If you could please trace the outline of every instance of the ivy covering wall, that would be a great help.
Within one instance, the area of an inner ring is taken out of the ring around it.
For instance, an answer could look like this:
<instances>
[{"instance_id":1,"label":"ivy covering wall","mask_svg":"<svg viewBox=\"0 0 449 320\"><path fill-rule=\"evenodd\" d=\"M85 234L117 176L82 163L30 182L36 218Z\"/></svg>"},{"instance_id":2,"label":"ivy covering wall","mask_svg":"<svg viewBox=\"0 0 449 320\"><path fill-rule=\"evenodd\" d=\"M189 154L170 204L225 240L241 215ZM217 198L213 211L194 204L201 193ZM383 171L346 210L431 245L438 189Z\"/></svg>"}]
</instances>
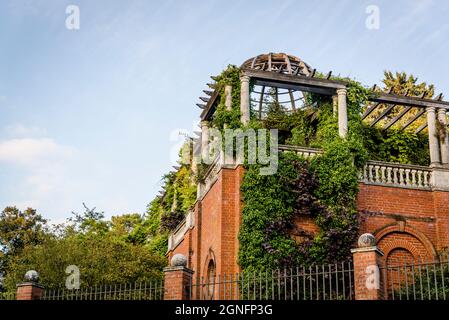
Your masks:
<instances>
[{"instance_id":1,"label":"ivy covering wall","mask_svg":"<svg viewBox=\"0 0 449 320\"><path fill-rule=\"evenodd\" d=\"M347 81L348 119L349 132L346 140L338 136L338 119L333 112L332 97L306 93L305 98L306 107L289 114L278 102L267 103L266 117L261 121L252 116L247 128L279 129L279 143L323 149L323 154L307 160L291 152L280 153L278 171L273 175L263 176L259 174L259 166L245 164L245 173L241 189L244 203L241 228L239 234L239 264L244 271L263 270L312 264L341 262L351 258L350 251L357 237L359 224L356 203L358 191L358 172L368 159L402 163L428 165L429 159L426 135L394 130L383 131L368 126L362 122L361 115L370 91L357 82L350 79L338 79ZM189 166L183 166L179 171L165 176L165 196L150 203L147 213L154 218L153 234L155 247L166 248L167 234L181 221L196 199L196 185L191 182L201 180L201 173L208 168L198 167L199 176L194 177ZM220 100L210 124L216 128L243 128L240 119L240 69L231 65L215 78L215 89L219 91ZM312 233L303 229L294 222L299 217L304 217L314 220L319 232ZM231 110L226 110L224 93L226 85L232 85L232 101ZM171 210L175 200L177 210Z\"/></svg>"}]
</instances>

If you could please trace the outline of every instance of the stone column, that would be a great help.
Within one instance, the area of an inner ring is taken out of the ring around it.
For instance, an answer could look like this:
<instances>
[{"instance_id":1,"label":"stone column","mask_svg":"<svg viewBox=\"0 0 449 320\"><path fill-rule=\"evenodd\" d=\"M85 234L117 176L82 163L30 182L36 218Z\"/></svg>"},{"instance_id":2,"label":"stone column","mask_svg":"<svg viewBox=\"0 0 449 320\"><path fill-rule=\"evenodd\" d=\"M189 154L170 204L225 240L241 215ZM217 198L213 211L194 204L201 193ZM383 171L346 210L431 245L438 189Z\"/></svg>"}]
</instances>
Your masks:
<instances>
[{"instance_id":1,"label":"stone column","mask_svg":"<svg viewBox=\"0 0 449 320\"><path fill-rule=\"evenodd\" d=\"M194 143L192 150L193 150L192 155L192 159L191 168L193 175L196 175L198 172L198 161L196 153L196 148Z\"/></svg>"},{"instance_id":2,"label":"stone column","mask_svg":"<svg viewBox=\"0 0 449 320\"><path fill-rule=\"evenodd\" d=\"M338 112L338 97L337 95L333 95L332 97L333 107L333 115L334 117L337 116Z\"/></svg>"},{"instance_id":3,"label":"stone column","mask_svg":"<svg viewBox=\"0 0 449 320\"><path fill-rule=\"evenodd\" d=\"M44 292L44 288L38 283L39 275L36 271L30 269L25 275L25 282L20 283L16 285L17 289L16 294L16 300L40 300L43 296Z\"/></svg>"},{"instance_id":4,"label":"stone column","mask_svg":"<svg viewBox=\"0 0 449 320\"><path fill-rule=\"evenodd\" d=\"M226 85L225 88L225 104L226 110L230 111L232 108L232 86L230 85Z\"/></svg>"},{"instance_id":5,"label":"stone column","mask_svg":"<svg viewBox=\"0 0 449 320\"><path fill-rule=\"evenodd\" d=\"M190 300L192 293L192 280L193 270L187 268L187 259L184 255L180 254L175 254L171 260L170 267L164 268L164 300Z\"/></svg>"},{"instance_id":6,"label":"stone column","mask_svg":"<svg viewBox=\"0 0 449 320\"><path fill-rule=\"evenodd\" d=\"M382 275L382 271L383 264L382 259L383 253L376 245L376 238L371 234L367 233L360 236L358 242L358 248L352 249L354 268L354 278L355 300L381 300L385 299L385 291L384 280Z\"/></svg>"},{"instance_id":7,"label":"stone column","mask_svg":"<svg viewBox=\"0 0 449 320\"><path fill-rule=\"evenodd\" d=\"M441 163L440 152L439 148L438 133L436 125L436 118L435 107L427 107L427 116L428 130L428 134L430 154L430 158L431 166L439 166Z\"/></svg>"},{"instance_id":8,"label":"stone column","mask_svg":"<svg viewBox=\"0 0 449 320\"><path fill-rule=\"evenodd\" d=\"M446 113L446 109L444 108L439 108L438 111L438 120L441 125L440 143L441 157L441 162L444 166L449 164L449 141L447 124Z\"/></svg>"},{"instance_id":9,"label":"stone column","mask_svg":"<svg viewBox=\"0 0 449 320\"><path fill-rule=\"evenodd\" d=\"M241 99L240 107L241 115L241 120L242 124L247 125L250 120L250 90L249 85L250 77L245 75L240 76L241 86L241 93L240 91Z\"/></svg>"},{"instance_id":10,"label":"stone column","mask_svg":"<svg viewBox=\"0 0 449 320\"><path fill-rule=\"evenodd\" d=\"M202 163L207 162L207 160L209 156L209 122L204 120L202 121L201 122L201 132L202 130L201 137L201 149Z\"/></svg>"},{"instance_id":11,"label":"stone column","mask_svg":"<svg viewBox=\"0 0 449 320\"><path fill-rule=\"evenodd\" d=\"M337 90L338 100L338 119L339 133L340 137L344 138L347 136L348 128L347 106L347 90L345 89L339 89Z\"/></svg>"}]
</instances>

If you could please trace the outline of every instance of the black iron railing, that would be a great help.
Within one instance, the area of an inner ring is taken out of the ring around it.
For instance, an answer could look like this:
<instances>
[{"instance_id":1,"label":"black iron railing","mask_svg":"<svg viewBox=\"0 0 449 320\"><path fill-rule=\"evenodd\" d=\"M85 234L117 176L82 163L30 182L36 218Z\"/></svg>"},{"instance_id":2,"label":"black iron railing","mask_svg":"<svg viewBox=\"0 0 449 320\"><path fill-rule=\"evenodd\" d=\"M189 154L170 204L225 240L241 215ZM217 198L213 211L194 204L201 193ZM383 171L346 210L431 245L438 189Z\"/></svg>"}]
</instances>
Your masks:
<instances>
[{"instance_id":1,"label":"black iron railing","mask_svg":"<svg viewBox=\"0 0 449 320\"><path fill-rule=\"evenodd\" d=\"M449 299L449 260L447 256L440 257L434 261L424 261L404 262L400 264L385 267L381 270L386 286L388 299L393 300L444 300Z\"/></svg>"},{"instance_id":2,"label":"black iron railing","mask_svg":"<svg viewBox=\"0 0 449 320\"><path fill-rule=\"evenodd\" d=\"M0 300L16 300L16 293L10 292L0 292Z\"/></svg>"},{"instance_id":3,"label":"black iron railing","mask_svg":"<svg viewBox=\"0 0 449 320\"><path fill-rule=\"evenodd\" d=\"M45 300L163 300L164 294L164 285L163 281L154 281L150 282L146 282L130 284L107 285L88 287L70 290L66 289L45 290L42 299Z\"/></svg>"},{"instance_id":4,"label":"black iron railing","mask_svg":"<svg viewBox=\"0 0 449 320\"><path fill-rule=\"evenodd\" d=\"M353 265L349 262L326 265L316 265L308 267L299 267L286 269L255 272L247 272L232 274L215 275L206 279L202 278L195 280L186 288L191 295L191 299L206 300L210 299L221 300L350 300L354 299L354 286Z\"/></svg>"}]
</instances>

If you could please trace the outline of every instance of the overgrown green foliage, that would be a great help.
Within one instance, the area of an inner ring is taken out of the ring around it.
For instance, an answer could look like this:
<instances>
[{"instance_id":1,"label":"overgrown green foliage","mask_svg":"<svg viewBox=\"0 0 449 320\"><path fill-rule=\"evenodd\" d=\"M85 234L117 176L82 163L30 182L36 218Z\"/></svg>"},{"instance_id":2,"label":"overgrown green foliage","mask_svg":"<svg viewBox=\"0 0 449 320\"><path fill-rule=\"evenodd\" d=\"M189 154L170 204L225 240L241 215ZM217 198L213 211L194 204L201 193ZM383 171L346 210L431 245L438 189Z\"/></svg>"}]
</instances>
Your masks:
<instances>
[{"instance_id":1,"label":"overgrown green foliage","mask_svg":"<svg viewBox=\"0 0 449 320\"><path fill-rule=\"evenodd\" d=\"M356 207L356 198L358 191L358 172L368 159L403 163L428 164L427 140L424 135L394 130L383 131L368 126L361 121L361 114L371 92L359 83L350 79L332 78L347 81L348 113L349 134L345 140L340 137L332 97L309 93L305 93L305 107L290 113L275 99L271 99L263 113L267 113L263 121L256 119L253 112L250 123L244 128L240 121L240 70L231 64L216 78L215 89L220 93L220 100L212 119L212 126L221 130L228 128L279 129L279 143L323 149L323 154L307 161L294 154L286 153L280 155L278 172L271 176L260 176L258 165L247 165L242 186L242 192L244 203L241 229L239 235L240 244L239 257L240 266L246 271L263 270L302 264L340 262L350 258L349 250L355 241L358 230L358 219ZM161 203L152 203L150 210L159 223L153 227L153 242L165 245L167 232L178 224L188 206L181 205L179 212L171 212L170 207L179 197L175 189L179 189L179 180L174 173L166 178L166 195ZM433 87L417 83L417 78L397 74L385 73L384 89L403 94L408 89L411 94L420 94L429 89L429 95L433 95ZM314 235L298 227L295 223L295 218L305 216L314 220L319 230ZM232 85L232 103L229 111L225 106L225 85ZM198 165L198 180L207 167Z\"/></svg>"},{"instance_id":2,"label":"overgrown green foliage","mask_svg":"<svg viewBox=\"0 0 449 320\"><path fill-rule=\"evenodd\" d=\"M27 246L38 245L44 240L46 231L46 220L33 209L28 207L25 211L21 211L15 207L6 207L0 214L0 275L5 272L10 258L19 253Z\"/></svg>"},{"instance_id":3,"label":"overgrown green foliage","mask_svg":"<svg viewBox=\"0 0 449 320\"><path fill-rule=\"evenodd\" d=\"M347 260L350 256L349 250L357 236L358 226L356 206L355 200L358 192L358 170L365 163L367 156L362 133L363 129L360 119L360 109L369 92L354 81L348 84L348 113L350 133L347 139L341 139L338 135L337 119L333 116L331 100L311 95L307 96L308 104L312 107L289 114L283 112L281 108L275 108L268 113L263 125L268 128L282 128L285 133L282 137L286 143L318 147L324 149L324 154L308 162L293 154L281 154L278 171L275 175L266 177L258 175L257 165L249 166L244 178L242 189L244 200L243 218L240 234L240 250L239 263L244 270L267 268L290 267L298 264L327 263ZM314 219L319 229L318 234L311 234L294 225L294 218L302 215Z\"/></svg>"},{"instance_id":4,"label":"overgrown green foliage","mask_svg":"<svg viewBox=\"0 0 449 320\"><path fill-rule=\"evenodd\" d=\"M80 270L81 286L86 287L108 284L127 284L149 280L160 279L162 275L161 269L166 265L165 259L154 254L145 246L137 245L116 238L111 235L79 237L75 235L60 238L49 237L39 245L33 246L26 246L22 252L12 258L9 264L4 283L6 289L14 292L16 284L22 281L25 273L30 269L38 270L41 276L40 283L48 289L64 288L66 277L65 269L71 265L76 265Z\"/></svg>"},{"instance_id":5,"label":"overgrown green foliage","mask_svg":"<svg viewBox=\"0 0 449 320\"><path fill-rule=\"evenodd\" d=\"M190 164L183 163L177 171L173 171L167 174L163 177L165 194L160 200L156 198L149 206L147 213L157 220L157 223L159 235L164 235L163 238L166 238L166 234L177 226L183 219L185 215L193 206L196 200L196 194L197 190L196 183L197 177L194 176ZM160 239L163 244L165 240Z\"/></svg>"},{"instance_id":6,"label":"overgrown green foliage","mask_svg":"<svg viewBox=\"0 0 449 320\"><path fill-rule=\"evenodd\" d=\"M67 275L65 271L68 266L75 265L80 269L81 286L91 286L107 284L128 284L137 281L153 280L162 276L161 270L166 264L166 258L159 253L152 238L147 236L152 228L149 218L138 214L128 214L113 217L110 221L104 219L104 213L85 207L85 212L75 214L67 223L50 228L38 213L31 209L21 212L14 208L6 208L0 217L0 224L6 232L1 234L2 241L10 238L15 239L14 243L20 245L6 250L7 254L0 257L3 266L2 273L4 280L0 290L16 291L15 285L23 280L25 272L32 269L40 273L40 282L48 289L63 288Z\"/></svg>"},{"instance_id":7,"label":"overgrown green foliage","mask_svg":"<svg viewBox=\"0 0 449 320\"><path fill-rule=\"evenodd\" d=\"M240 116L240 69L233 65L229 65L221 74L214 78L215 80L215 90L218 90L220 96L220 100L213 117L213 126L222 129L226 123L228 128L232 129L241 127ZM226 95L224 94L226 85L230 85L232 88L231 98L232 96L231 110L227 110L225 105Z\"/></svg>"}]
</instances>

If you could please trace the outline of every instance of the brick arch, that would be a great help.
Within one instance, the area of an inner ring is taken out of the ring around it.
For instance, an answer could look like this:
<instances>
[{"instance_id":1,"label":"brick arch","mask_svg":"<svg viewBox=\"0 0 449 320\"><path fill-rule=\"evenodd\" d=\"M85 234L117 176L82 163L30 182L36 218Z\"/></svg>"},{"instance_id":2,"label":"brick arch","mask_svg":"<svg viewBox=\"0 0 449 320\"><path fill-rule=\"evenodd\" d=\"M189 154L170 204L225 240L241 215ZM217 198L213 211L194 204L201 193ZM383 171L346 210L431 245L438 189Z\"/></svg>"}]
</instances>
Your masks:
<instances>
[{"instance_id":1,"label":"brick arch","mask_svg":"<svg viewBox=\"0 0 449 320\"><path fill-rule=\"evenodd\" d=\"M214 251L210 248L209 247L208 253L203 263L203 271L202 280L203 284L200 289L200 291L202 295L202 299L208 300L213 299L214 299L215 294L217 294L216 290L215 281L208 278L209 276L209 266L211 262L214 266L215 271L214 277L216 276L217 264Z\"/></svg>"},{"instance_id":2,"label":"brick arch","mask_svg":"<svg viewBox=\"0 0 449 320\"><path fill-rule=\"evenodd\" d=\"M415 260L420 259L436 259L437 255L436 251L432 243L426 235L412 227L407 225L403 222L398 222L398 223L389 225L377 230L374 234L377 239L379 248L384 252L386 261L387 261L390 254L396 249L401 249L405 250L411 254Z\"/></svg>"},{"instance_id":3,"label":"brick arch","mask_svg":"<svg viewBox=\"0 0 449 320\"><path fill-rule=\"evenodd\" d=\"M418 260L420 258L424 258L421 250L414 244L412 242L405 239L397 239L393 233L383 239L379 244L379 248L384 252L384 256L387 261L392 254L400 250L408 253L412 256L414 260ZM411 235L407 237L412 238Z\"/></svg>"},{"instance_id":4,"label":"brick arch","mask_svg":"<svg viewBox=\"0 0 449 320\"><path fill-rule=\"evenodd\" d=\"M214 263L216 267L217 265L217 263L214 251L213 252L212 248L209 248L207 255L203 263L203 274L204 278L206 276L209 263L212 260Z\"/></svg>"},{"instance_id":5,"label":"brick arch","mask_svg":"<svg viewBox=\"0 0 449 320\"><path fill-rule=\"evenodd\" d=\"M409 264L412 263L416 261L415 255L407 249L402 247L396 247L389 251L389 252L385 259L387 263L387 266L400 266L404 264L405 263Z\"/></svg>"}]
</instances>

